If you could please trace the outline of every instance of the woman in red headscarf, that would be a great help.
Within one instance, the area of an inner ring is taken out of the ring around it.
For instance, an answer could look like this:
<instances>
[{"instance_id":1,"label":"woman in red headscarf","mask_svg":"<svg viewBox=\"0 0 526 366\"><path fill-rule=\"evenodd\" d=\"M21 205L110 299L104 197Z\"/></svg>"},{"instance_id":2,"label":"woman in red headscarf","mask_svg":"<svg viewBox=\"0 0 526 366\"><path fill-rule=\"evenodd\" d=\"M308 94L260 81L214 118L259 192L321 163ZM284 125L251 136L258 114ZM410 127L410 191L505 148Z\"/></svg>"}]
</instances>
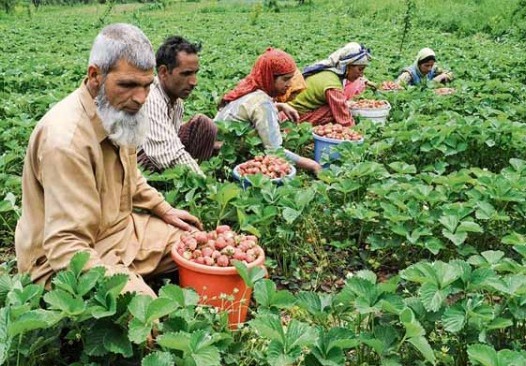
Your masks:
<instances>
[{"instance_id":1,"label":"woman in red headscarf","mask_svg":"<svg viewBox=\"0 0 526 366\"><path fill-rule=\"evenodd\" d=\"M250 74L238 83L234 89L223 96L220 103L220 109L213 121L231 121L236 122L247 121L256 129L263 143L266 148L275 149L282 146L282 138L279 125L278 108L293 118L297 116L297 112L286 104L275 103L274 98L286 94L297 67L292 57L284 51L270 48L259 57L254 65ZM285 149L285 155L299 167L317 173L321 168L320 164L311 159L303 157Z\"/></svg>"}]
</instances>

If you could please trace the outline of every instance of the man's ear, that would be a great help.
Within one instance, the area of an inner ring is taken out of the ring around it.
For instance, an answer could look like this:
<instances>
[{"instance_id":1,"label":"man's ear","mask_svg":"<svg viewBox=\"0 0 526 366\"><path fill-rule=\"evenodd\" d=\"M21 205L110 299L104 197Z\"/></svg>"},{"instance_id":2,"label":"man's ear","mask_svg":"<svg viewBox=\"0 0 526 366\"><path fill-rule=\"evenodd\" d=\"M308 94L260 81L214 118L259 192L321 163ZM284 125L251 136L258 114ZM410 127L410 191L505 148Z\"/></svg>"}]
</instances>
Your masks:
<instances>
[{"instance_id":1,"label":"man's ear","mask_svg":"<svg viewBox=\"0 0 526 366\"><path fill-rule=\"evenodd\" d=\"M101 71L99 67L95 65L89 65L88 67L87 78L87 86L90 93L94 98L98 93L104 81L104 78Z\"/></svg>"},{"instance_id":2,"label":"man's ear","mask_svg":"<svg viewBox=\"0 0 526 366\"><path fill-rule=\"evenodd\" d=\"M161 79L164 79L169 73L168 69L166 65L160 65L157 70L158 77Z\"/></svg>"}]
</instances>

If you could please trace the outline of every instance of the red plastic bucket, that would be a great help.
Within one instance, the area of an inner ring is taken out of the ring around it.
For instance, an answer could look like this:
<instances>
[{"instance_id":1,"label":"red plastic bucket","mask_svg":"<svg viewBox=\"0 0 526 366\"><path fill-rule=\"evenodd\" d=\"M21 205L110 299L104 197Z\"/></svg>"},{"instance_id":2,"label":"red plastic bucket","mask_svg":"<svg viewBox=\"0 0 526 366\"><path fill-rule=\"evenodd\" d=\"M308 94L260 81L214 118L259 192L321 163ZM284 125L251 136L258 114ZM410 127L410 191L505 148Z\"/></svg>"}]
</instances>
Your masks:
<instances>
[{"instance_id":1,"label":"red plastic bucket","mask_svg":"<svg viewBox=\"0 0 526 366\"><path fill-rule=\"evenodd\" d=\"M236 329L239 324L245 322L252 293L252 289L248 287L238 273L235 267L216 267L203 265L189 261L181 256L177 251L177 246L174 245L171 252L171 256L178 266L179 278L179 286L187 288L192 288L200 295L200 304L213 306L228 313L228 318L230 329ZM257 247L262 252L254 262L247 264L248 268L259 266L263 267L265 258L263 248Z\"/></svg>"}]
</instances>

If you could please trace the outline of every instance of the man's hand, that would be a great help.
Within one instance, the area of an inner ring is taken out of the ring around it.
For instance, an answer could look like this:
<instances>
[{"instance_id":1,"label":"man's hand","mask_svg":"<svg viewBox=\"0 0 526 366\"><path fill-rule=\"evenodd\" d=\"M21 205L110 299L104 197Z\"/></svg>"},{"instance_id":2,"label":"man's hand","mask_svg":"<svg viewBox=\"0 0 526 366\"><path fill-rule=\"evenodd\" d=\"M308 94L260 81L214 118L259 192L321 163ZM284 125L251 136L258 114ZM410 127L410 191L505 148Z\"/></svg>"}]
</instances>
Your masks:
<instances>
[{"instance_id":1,"label":"man's hand","mask_svg":"<svg viewBox=\"0 0 526 366\"><path fill-rule=\"evenodd\" d=\"M181 229L186 231L190 231L196 228L200 230L204 230L202 224L197 217L193 216L188 211L172 208L160 217L161 219L167 223Z\"/></svg>"},{"instance_id":2,"label":"man's hand","mask_svg":"<svg viewBox=\"0 0 526 366\"><path fill-rule=\"evenodd\" d=\"M298 121L300 117L299 114L296 109L286 103L275 103L276 107L278 111L282 112L286 115L288 119L294 122Z\"/></svg>"}]
</instances>

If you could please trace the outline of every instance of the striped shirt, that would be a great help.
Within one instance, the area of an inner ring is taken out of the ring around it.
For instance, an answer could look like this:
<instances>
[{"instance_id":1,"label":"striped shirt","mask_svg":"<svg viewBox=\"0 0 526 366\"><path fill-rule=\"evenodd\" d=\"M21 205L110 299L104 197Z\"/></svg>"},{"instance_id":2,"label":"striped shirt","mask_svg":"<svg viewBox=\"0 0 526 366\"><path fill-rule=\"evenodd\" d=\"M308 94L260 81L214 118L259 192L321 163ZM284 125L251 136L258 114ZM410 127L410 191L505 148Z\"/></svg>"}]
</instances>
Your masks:
<instances>
[{"instance_id":1,"label":"striped shirt","mask_svg":"<svg viewBox=\"0 0 526 366\"><path fill-rule=\"evenodd\" d=\"M146 102L143 107L147 114L150 121L150 129L146 140L141 149L155 166L159 171L181 164L187 165L195 172L202 175L203 174L198 164L186 150L178 135L182 124L184 109L183 102L179 97L174 104L162 88L159 81L158 77L155 77Z\"/></svg>"}]
</instances>

